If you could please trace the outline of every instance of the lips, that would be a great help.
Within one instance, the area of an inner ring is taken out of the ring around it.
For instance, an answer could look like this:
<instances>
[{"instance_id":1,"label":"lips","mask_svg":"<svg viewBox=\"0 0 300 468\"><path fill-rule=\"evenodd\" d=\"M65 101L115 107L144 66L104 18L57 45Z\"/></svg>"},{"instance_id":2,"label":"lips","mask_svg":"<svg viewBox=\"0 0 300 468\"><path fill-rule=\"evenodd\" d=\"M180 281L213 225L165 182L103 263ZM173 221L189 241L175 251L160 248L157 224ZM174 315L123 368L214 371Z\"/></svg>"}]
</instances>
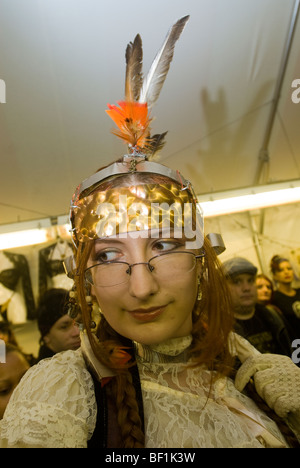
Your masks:
<instances>
[{"instance_id":1,"label":"lips","mask_svg":"<svg viewBox=\"0 0 300 468\"><path fill-rule=\"evenodd\" d=\"M246 301L250 300L254 300L255 298L255 296L251 295L244 295L240 298L243 300L248 300Z\"/></svg>"},{"instance_id":2,"label":"lips","mask_svg":"<svg viewBox=\"0 0 300 468\"><path fill-rule=\"evenodd\" d=\"M80 339L78 340L73 343L72 342L71 349L75 349L79 348L81 344L81 340Z\"/></svg>"},{"instance_id":3,"label":"lips","mask_svg":"<svg viewBox=\"0 0 300 468\"><path fill-rule=\"evenodd\" d=\"M166 305L162 305L164 306L157 306L145 309L146 308L137 309L128 311L128 312L132 317L138 321L145 322L149 322L154 320L160 316L163 312L164 308L165 309Z\"/></svg>"}]
</instances>

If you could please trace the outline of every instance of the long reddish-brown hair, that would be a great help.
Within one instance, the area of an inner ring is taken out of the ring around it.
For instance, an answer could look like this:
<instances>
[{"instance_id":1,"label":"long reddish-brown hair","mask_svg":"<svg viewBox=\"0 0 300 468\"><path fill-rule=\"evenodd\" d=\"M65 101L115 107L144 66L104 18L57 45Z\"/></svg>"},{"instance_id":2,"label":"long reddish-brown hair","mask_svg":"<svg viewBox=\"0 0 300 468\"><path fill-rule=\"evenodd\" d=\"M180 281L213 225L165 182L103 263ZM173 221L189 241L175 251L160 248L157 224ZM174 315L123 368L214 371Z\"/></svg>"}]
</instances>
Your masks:
<instances>
[{"instance_id":1,"label":"long reddish-brown hair","mask_svg":"<svg viewBox=\"0 0 300 468\"><path fill-rule=\"evenodd\" d=\"M191 352L193 366L204 365L222 375L228 374L231 369L232 362L228 347L228 335L232 331L234 322L227 283L223 275L222 269L214 250L206 237L202 249L205 254L203 264L203 276L201 280L201 300L196 300L193 311L193 327L192 331L193 341ZM86 294L86 286L84 280L84 272L93 247L93 242L79 243L76 257L77 273L75 284L82 313L82 319L91 343L94 353L101 363L109 367L114 368L117 375L109 384L116 404L117 418L121 433L124 447L144 447L144 436L139 415L135 391L132 381L132 374L128 369L128 364L116 366L115 360L112 359L112 348L122 348L124 344L124 338L111 328L104 317L101 318L96 334L98 338L98 343L93 339L90 325L91 319L85 298ZM163 176L138 173L137 182L154 183L166 182L170 179ZM120 181L123 186L127 176L122 176L104 184L106 189L120 186ZM134 176L129 175L131 183ZM104 189L103 183L100 190Z\"/></svg>"}]
</instances>

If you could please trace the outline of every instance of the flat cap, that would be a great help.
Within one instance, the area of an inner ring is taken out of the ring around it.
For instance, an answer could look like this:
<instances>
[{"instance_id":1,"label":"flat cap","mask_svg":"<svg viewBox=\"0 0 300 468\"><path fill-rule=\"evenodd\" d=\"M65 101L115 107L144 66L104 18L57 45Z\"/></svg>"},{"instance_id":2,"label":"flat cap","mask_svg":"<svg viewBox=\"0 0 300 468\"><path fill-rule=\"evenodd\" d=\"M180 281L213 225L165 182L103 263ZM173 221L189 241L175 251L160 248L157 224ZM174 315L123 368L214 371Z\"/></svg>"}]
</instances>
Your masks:
<instances>
[{"instance_id":1,"label":"flat cap","mask_svg":"<svg viewBox=\"0 0 300 468\"><path fill-rule=\"evenodd\" d=\"M236 275L243 274L249 274L254 276L256 275L258 270L251 262L244 258L240 257L235 257L233 258L228 260L224 262L223 263L223 269L226 276L231 277L238 276Z\"/></svg>"}]
</instances>

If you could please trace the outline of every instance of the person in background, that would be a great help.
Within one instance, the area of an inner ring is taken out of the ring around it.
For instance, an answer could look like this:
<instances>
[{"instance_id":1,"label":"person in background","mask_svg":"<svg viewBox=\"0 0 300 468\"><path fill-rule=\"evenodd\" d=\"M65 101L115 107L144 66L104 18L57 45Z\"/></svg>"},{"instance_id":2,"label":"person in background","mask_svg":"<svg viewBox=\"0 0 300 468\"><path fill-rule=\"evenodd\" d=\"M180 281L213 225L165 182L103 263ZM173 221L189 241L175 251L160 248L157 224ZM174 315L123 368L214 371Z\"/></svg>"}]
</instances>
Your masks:
<instances>
[{"instance_id":1,"label":"person in background","mask_svg":"<svg viewBox=\"0 0 300 468\"><path fill-rule=\"evenodd\" d=\"M273 284L270 278L263 274L258 274L256 277L257 298L257 302L266 306L272 302L272 298L274 290Z\"/></svg>"},{"instance_id":2,"label":"person in background","mask_svg":"<svg viewBox=\"0 0 300 468\"><path fill-rule=\"evenodd\" d=\"M283 354L291 356L291 340L287 332L284 322L280 317L261 304L257 303L257 293L256 280L257 268L251 262L244 258L240 257L235 257L224 262L223 265L224 271L227 278L232 300L235 318L235 331L245 338L262 353L270 353Z\"/></svg>"},{"instance_id":3,"label":"person in background","mask_svg":"<svg viewBox=\"0 0 300 468\"><path fill-rule=\"evenodd\" d=\"M7 322L0 322L0 339L2 339L5 343L9 343L15 346L18 346L18 344L15 336L10 324Z\"/></svg>"},{"instance_id":4,"label":"person in background","mask_svg":"<svg viewBox=\"0 0 300 468\"><path fill-rule=\"evenodd\" d=\"M294 271L290 262L287 258L276 255L271 258L270 267L276 287L272 299L272 303L280 309L284 316L289 328L288 329L292 340L300 338L300 288L294 288L293 283L295 276Z\"/></svg>"},{"instance_id":5,"label":"person in background","mask_svg":"<svg viewBox=\"0 0 300 468\"><path fill-rule=\"evenodd\" d=\"M15 336L14 332L10 323L6 322L0 322L0 340L3 340L6 344L10 344L14 346L19 349L31 366L35 364L36 362L36 358L33 354L24 352L18 342Z\"/></svg>"},{"instance_id":6,"label":"person in background","mask_svg":"<svg viewBox=\"0 0 300 468\"><path fill-rule=\"evenodd\" d=\"M277 306L273 304L274 286L272 281L267 275L263 274L256 275L257 297L257 302L264 305L272 312L275 314L279 314L280 318L284 321L287 330L289 329L289 325L281 311Z\"/></svg>"},{"instance_id":7,"label":"person in background","mask_svg":"<svg viewBox=\"0 0 300 468\"><path fill-rule=\"evenodd\" d=\"M0 363L0 420L2 419L7 405L12 394L14 390L19 383L21 379L30 367L30 365L25 356L17 347L7 342L6 347L6 363Z\"/></svg>"},{"instance_id":8,"label":"person in background","mask_svg":"<svg viewBox=\"0 0 300 468\"><path fill-rule=\"evenodd\" d=\"M54 288L46 291L42 296L39 302L38 309L38 327L41 335L40 342L40 347L37 361L53 356L57 353L71 349L72 350L77 350L80 346L80 332L78 326L68 314L69 291L59 288Z\"/></svg>"}]
</instances>

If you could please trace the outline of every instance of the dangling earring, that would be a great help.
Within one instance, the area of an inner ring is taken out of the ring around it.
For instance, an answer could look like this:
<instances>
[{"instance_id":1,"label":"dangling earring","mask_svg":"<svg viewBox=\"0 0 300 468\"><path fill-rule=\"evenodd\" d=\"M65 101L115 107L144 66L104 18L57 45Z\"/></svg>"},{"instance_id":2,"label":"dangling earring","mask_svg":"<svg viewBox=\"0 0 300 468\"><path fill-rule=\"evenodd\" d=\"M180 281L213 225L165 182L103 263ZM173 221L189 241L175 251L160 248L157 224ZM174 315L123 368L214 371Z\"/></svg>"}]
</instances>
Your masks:
<instances>
[{"instance_id":1,"label":"dangling earring","mask_svg":"<svg viewBox=\"0 0 300 468\"><path fill-rule=\"evenodd\" d=\"M91 295L85 297L88 307L89 313L91 318L90 327L92 332L95 333L97 330L101 317L101 311L97 301Z\"/></svg>"},{"instance_id":2,"label":"dangling earring","mask_svg":"<svg viewBox=\"0 0 300 468\"><path fill-rule=\"evenodd\" d=\"M73 288L69 293L69 298L67 306L67 314L71 317L69 318L75 319L78 315L80 311L79 308L77 301L77 294L75 290L75 288Z\"/></svg>"},{"instance_id":3,"label":"dangling earring","mask_svg":"<svg viewBox=\"0 0 300 468\"><path fill-rule=\"evenodd\" d=\"M197 280L198 287L197 294L197 299L194 308L193 312L195 316L196 321L200 315L200 302L202 298L201 281L199 276Z\"/></svg>"},{"instance_id":4,"label":"dangling earring","mask_svg":"<svg viewBox=\"0 0 300 468\"><path fill-rule=\"evenodd\" d=\"M92 331L96 331L98 325L100 320L100 310L98 305L91 295L90 296L87 290L85 298L87 305L89 315L91 318L90 327ZM81 310L78 303L77 298L77 292L74 286L69 293L69 299L67 307L68 307L67 312L70 317L74 320L81 314ZM80 324L82 328L82 323L80 323Z\"/></svg>"},{"instance_id":5,"label":"dangling earring","mask_svg":"<svg viewBox=\"0 0 300 468\"><path fill-rule=\"evenodd\" d=\"M198 290L197 301L201 301L202 297L201 281L199 276L198 278Z\"/></svg>"},{"instance_id":6,"label":"dangling earring","mask_svg":"<svg viewBox=\"0 0 300 468\"><path fill-rule=\"evenodd\" d=\"M96 328L96 323L93 318L93 300L92 296L86 295L85 298L86 301L89 314L89 315L91 318L90 327L92 330Z\"/></svg>"}]
</instances>

